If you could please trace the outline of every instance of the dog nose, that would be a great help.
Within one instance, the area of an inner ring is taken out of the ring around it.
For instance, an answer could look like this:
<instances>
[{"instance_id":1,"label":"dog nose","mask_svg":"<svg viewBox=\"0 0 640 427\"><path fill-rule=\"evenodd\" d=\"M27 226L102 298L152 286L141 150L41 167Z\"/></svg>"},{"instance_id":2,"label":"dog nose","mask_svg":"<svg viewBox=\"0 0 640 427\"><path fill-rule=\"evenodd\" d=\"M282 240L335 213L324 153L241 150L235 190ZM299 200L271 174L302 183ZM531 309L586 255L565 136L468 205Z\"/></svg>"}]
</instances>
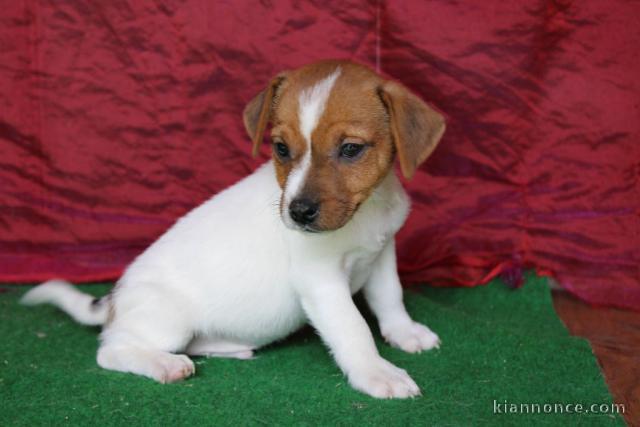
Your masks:
<instances>
[{"instance_id":1,"label":"dog nose","mask_svg":"<svg viewBox=\"0 0 640 427\"><path fill-rule=\"evenodd\" d=\"M308 225L312 223L317 217L319 213L319 203L306 198L298 198L300 199L295 199L290 203L289 210L290 215L293 220L297 223L301 225Z\"/></svg>"}]
</instances>

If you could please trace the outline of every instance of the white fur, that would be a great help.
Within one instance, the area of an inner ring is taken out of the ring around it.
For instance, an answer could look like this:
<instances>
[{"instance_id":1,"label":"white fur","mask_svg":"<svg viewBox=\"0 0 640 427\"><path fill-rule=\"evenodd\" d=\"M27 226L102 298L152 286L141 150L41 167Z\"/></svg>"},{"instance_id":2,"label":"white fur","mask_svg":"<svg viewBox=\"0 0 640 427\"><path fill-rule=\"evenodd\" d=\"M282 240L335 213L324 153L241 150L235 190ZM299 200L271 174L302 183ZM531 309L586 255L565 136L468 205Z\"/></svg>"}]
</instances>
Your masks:
<instances>
[{"instance_id":1,"label":"white fur","mask_svg":"<svg viewBox=\"0 0 640 427\"><path fill-rule=\"evenodd\" d=\"M182 218L128 267L111 296L114 318L104 326L97 361L104 368L144 375L161 382L177 381L194 373L194 365L186 356L173 353L242 358L252 358L253 350L285 337L309 321L314 325L355 388L376 397L407 397L419 394L419 388L408 375L379 356L369 329L350 297L363 287L367 301L378 318L383 335L393 345L411 353L438 346L439 340L429 329L412 321L404 308L396 267L393 236L403 223L409 208L408 198L394 174L390 173L344 227L332 232L311 235L284 227L277 206L280 190L276 181L274 166L271 160L242 181L215 196ZM106 319L105 312L100 318L88 319L77 314L86 313L92 299L63 284L50 283L28 292L23 301L32 303L47 301L62 306L83 323Z\"/></svg>"},{"instance_id":2,"label":"white fur","mask_svg":"<svg viewBox=\"0 0 640 427\"><path fill-rule=\"evenodd\" d=\"M298 98L298 116L300 127L300 131L306 143L306 148L302 158L299 163L291 172L288 177L283 200L283 212L287 212L290 203L298 194L303 187L309 170L311 166L311 157L312 135L324 111L335 82L342 72L339 66L337 69L328 76L301 92ZM298 227L288 215L284 215L283 220L288 227L294 229Z\"/></svg>"},{"instance_id":3,"label":"white fur","mask_svg":"<svg viewBox=\"0 0 640 427\"><path fill-rule=\"evenodd\" d=\"M128 267L108 301L113 315L104 325L97 360L101 367L148 376L160 382L176 381L195 373L194 363L186 356L179 353L249 359L255 349L284 338L309 321L315 327L354 388L378 398L418 396L419 388L406 372L383 359L378 353L370 330L352 300L352 295L362 289L386 340L392 345L409 352L417 352L439 346L439 338L426 327L415 322L408 316L402 301L402 291L396 268L394 236L405 220L409 207L409 200L394 173L390 172L344 227L334 231L312 234L288 228L282 220L278 207L281 191L276 180L274 164L270 161L241 181L215 196L182 218ZM53 302L84 323L103 323L107 318L107 310L92 313L92 298L56 281L30 291L22 300L28 303ZM310 136L337 75L312 88L302 107L306 135Z\"/></svg>"}]
</instances>

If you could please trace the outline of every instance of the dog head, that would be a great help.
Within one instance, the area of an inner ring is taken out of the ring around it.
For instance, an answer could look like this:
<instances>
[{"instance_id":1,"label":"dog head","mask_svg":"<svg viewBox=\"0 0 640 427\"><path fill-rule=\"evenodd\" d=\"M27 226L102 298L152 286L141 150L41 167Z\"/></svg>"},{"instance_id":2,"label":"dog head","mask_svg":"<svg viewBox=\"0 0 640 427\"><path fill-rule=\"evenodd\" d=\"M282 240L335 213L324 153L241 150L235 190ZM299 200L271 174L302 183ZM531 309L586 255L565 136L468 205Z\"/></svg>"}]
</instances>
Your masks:
<instances>
[{"instance_id":1,"label":"dog head","mask_svg":"<svg viewBox=\"0 0 640 427\"><path fill-rule=\"evenodd\" d=\"M444 118L399 83L385 80L366 67L346 61L324 61L277 75L246 107L244 113L244 125L253 142L253 155L257 154L268 123L271 123L271 140L277 179L282 190L280 212L285 225L291 228L312 232L336 230L347 223L360 206L390 171L397 156L403 175L407 178L412 177L418 167L435 148L445 130Z\"/></svg>"}]
</instances>

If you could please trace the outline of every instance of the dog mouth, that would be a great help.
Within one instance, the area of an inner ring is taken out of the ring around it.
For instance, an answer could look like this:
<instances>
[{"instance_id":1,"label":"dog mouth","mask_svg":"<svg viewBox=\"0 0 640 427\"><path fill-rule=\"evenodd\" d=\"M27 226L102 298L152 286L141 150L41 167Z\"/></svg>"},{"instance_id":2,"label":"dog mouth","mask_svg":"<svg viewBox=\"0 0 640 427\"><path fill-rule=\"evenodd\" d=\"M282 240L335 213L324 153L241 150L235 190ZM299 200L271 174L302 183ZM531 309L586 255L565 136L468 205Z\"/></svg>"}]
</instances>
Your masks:
<instances>
[{"instance_id":1,"label":"dog mouth","mask_svg":"<svg viewBox=\"0 0 640 427\"><path fill-rule=\"evenodd\" d=\"M320 234L328 232L334 230L323 229L314 224L304 224L306 225L299 224L291 220L288 216L282 215L282 221L286 227L292 230L307 234Z\"/></svg>"},{"instance_id":2,"label":"dog mouth","mask_svg":"<svg viewBox=\"0 0 640 427\"><path fill-rule=\"evenodd\" d=\"M306 225L302 226L299 226L299 230L306 233L315 234L324 233L322 232L331 231L329 230L322 230L315 227L311 225Z\"/></svg>"}]
</instances>

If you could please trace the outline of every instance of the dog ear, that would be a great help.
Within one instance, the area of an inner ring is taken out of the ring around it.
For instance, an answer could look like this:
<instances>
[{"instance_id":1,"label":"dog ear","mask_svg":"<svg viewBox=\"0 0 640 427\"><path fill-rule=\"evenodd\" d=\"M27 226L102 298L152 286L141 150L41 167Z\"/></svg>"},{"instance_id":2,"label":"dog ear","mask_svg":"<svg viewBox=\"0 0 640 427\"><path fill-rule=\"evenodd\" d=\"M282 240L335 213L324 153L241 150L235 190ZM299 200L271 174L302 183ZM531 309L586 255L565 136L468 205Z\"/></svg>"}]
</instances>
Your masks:
<instances>
[{"instance_id":1,"label":"dog ear","mask_svg":"<svg viewBox=\"0 0 640 427\"><path fill-rule=\"evenodd\" d=\"M430 107L401 84L391 81L387 81L379 89L379 94L389 113L389 123L391 135L398 155L402 173L408 179L412 177L418 167L432 152L439 142L445 130L445 120L442 115Z\"/></svg>"},{"instance_id":2,"label":"dog ear","mask_svg":"<svg viewBox=\"0 0 640 427\"><path fill-rule=\"evenodd\" d=\"M258 155L259 150L267 124L271 119L272 112L277 94L279 88L286 78L286 71L273 78L268 86L251 100L246 106L243 113L243 121L246 130L253 143L252 154L254 157Z\"/></svg>"}]
</instances>

